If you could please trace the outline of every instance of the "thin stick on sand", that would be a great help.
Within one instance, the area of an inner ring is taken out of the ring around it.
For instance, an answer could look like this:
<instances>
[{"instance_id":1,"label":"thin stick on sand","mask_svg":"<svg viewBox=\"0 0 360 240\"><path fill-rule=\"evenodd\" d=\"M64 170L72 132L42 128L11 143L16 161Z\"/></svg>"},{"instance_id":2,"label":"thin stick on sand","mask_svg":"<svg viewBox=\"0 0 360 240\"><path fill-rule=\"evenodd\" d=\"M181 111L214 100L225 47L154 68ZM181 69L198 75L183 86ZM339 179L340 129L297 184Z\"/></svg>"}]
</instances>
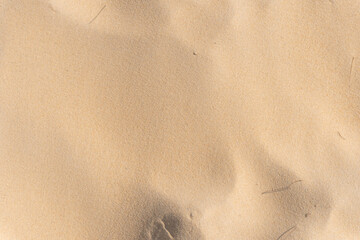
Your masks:
<instances>
[{"instance_id":1,"label":"thin stick on sand","mask_svg":"<svg viewBox=\"0 0 360 240\"><path fill-rule=\"evenodd\" d=\"M349 81L351 85L352 72L353 70L353 65L355 58L356 57L352 57L352 59L350 68L350 72Z\"/></svg>"},{"instance_id":2,"label":"thin stick on sand","mask_svg":"<svg viewBox=\"0 0 360 240\"><path fill-rule=\"evenodd\" d=\"M277 239L278 240L280 239L286 234L292 230L296 228L296 226L294 226L290 228L281 234Z\"/></svg>"},{"instance_id":3,"label":"thin stick on sand","mask_svg":"<svg viewBox=\"0 0 360 240\"><path fill-rule=\"evenodd\" d=\"M90 24L99 16L101 12L105 9L106 5L105 4L97 14L88 24Z\"/></svg>"},{"instance_id":4,"label":"thin stick on sand","mask_svg":"<svg viewBox=\"0 0 360 240\"><path fill-rule=\"evenodd\" d=\"M296 181L295 181L288 185L287 186L275 189L273 189L269 191L262 192L262 194L266 194L280 192L287 190L294 184L302 181L303 180L298 180Z\"/></svg>"}]
</instances>

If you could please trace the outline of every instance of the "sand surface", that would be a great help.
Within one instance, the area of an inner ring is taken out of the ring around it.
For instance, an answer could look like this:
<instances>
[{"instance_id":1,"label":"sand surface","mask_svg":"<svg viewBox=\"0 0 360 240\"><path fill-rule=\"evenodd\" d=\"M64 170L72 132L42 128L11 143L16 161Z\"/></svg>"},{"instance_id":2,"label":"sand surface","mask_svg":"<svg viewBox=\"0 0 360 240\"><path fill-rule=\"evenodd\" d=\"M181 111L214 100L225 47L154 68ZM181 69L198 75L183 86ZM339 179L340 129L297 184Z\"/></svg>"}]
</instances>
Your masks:
<instances>
[{"instance_id":1,"label":"sand surface","mask_svg":"<svg viewBox=\"0 0 360 240\"><path fill-rule=\"evenodd\" d=\"M360 240L360 0L46 0L0 0L0 240L11 240L269 240Z\"/></svg>"}]
</instances>

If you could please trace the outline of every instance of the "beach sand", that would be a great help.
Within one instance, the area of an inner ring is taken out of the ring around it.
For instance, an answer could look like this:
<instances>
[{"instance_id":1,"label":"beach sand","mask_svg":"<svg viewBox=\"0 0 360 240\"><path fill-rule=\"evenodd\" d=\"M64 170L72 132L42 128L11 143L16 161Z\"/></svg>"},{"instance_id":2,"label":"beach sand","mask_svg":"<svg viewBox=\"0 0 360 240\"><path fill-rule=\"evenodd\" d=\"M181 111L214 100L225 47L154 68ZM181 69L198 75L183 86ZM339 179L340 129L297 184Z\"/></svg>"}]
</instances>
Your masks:
<instances>
[{"instance_id":1,"label":"beach sand","mask_svg":"<svg viewBox=\"0 0 360 240\"><path fill-rule=\"evenodd\" d=\"M0 239L5 240L100 240L239 240L295 239L300 240L360 240L360 0L354 0L123 0L0 0Z\"/></svg>"}]
</instances>

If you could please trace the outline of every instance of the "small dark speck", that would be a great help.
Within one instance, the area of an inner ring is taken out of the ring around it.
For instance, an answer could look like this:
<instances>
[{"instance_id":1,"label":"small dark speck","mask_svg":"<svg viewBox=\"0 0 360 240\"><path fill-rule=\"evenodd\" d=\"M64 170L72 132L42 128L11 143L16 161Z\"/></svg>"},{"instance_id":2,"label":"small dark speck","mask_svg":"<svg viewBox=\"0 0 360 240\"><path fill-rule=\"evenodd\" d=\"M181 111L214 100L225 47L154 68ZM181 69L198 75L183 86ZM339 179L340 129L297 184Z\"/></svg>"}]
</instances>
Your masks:
<instances>
[{"instance_id":1,"label":"small dark speck","mask_svg":"<svg viewBox=\"0 0 360 240\"><path fill-rule=\"evenodd\" d=\"M309 213L306 213L305 216L306 219L309 215Z\"/></svg>"},{"instance_id":2,"label":"small dark speck","mask_svg":"<svg viewBox=\"0 0 360 240\"><path fill-rule=\"evenodd\" d=\"M315 203L314 207L316 208L317 206Z\"/></svg>"},{"instance_id":3,"label":"small dark speck","mask_svg":"<svg viewBox=\"0 0 360 240\"><path fill-rule=\"evenodd\" d=\"M190 219L193 219L194 215L193 217L193 213L190 213Z\"/></svg>"},{"instance_id":4,"label":"small dark speck","mask_svg":"<svg viewBox=\"0 0 360 240\"><path fill-rule=\"evenodd\" d=\"M193 55L196 56L198 54L195 52L193 52Z\"/></svg>"}]
</instances>

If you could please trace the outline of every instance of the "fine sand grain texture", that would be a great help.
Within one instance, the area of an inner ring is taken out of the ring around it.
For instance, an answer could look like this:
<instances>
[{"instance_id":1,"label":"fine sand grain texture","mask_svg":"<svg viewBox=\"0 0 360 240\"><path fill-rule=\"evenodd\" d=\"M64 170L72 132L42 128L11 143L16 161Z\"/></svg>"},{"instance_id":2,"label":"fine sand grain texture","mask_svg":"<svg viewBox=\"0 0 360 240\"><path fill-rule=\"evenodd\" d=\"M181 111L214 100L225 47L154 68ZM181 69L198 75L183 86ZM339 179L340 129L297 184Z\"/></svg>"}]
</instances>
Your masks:
<instances>
[{"instance_id":1,"label":"fine sand grain texture","mask_svg":"<svg viewBox=\"0 0 360 240\"><path fill-rule=\"evenodd\" d=\"M108 0L0 0L0 240L297 240L360 240L360 0Z\"/></svg>"}]
</instances>

